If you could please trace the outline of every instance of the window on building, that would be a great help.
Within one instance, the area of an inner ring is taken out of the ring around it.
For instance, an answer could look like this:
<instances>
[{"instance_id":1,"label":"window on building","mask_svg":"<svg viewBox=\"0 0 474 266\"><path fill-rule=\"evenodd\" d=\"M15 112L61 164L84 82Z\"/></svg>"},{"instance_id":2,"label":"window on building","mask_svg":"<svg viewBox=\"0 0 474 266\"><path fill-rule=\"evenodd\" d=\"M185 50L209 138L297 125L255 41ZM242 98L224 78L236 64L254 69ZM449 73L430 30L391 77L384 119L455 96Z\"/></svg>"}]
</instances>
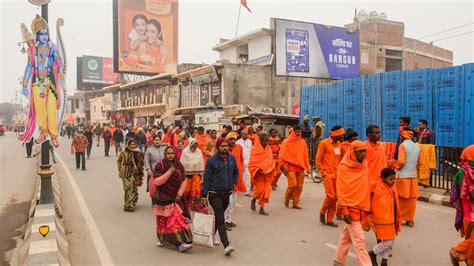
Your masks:
<instances>
[{"instance_id":1,"label":"window on building","mask_svg":"<svg viewBox=\"0 0 474 266\"><path fill-rule=\"evenodd\" d=\"M388 72L393 71L402 70L402 59L386 58L385 59L385 71Z\"/></svg>"},{"instance_id":2,"label":"window on building","mask_svg":"<svg viewBox=\"0 0 474 266\"><path fill-rule=\"evenodd\" d=\"M393 50L387 49L385 51L386 56L389 56L402 57L402 51L397 50Z\"/></svg>"},{"instance_id":3,"label":"window on building","mask_svg":"<svg viewBox=\"0 0 474 266\"><path fill-rule=\"evenodd\" d=\"M285 82L280 82L280 93L281 97L286 97L286 86Z\"/></svg>"}]
</instances>

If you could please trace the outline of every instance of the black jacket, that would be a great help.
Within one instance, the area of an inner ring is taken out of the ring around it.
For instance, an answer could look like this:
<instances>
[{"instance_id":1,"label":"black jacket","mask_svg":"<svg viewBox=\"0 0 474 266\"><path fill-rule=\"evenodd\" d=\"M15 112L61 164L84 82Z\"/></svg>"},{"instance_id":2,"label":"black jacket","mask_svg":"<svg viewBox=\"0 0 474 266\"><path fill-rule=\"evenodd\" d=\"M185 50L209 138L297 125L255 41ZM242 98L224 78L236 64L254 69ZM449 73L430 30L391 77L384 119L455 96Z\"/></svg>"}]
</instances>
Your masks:
<instances>
[{"instance_id":1,"label":"black jacket","mask_svg":"<svg viewBox=\"0 0 474 266\"><path fill-rule=\"evenodd\" d=\"M113 135L113 138L116 143L120 143L123 142L124 138L123 136L123 132L120 130L116 130Z\"/></svg>"},{"instance_id":2,"label":"black jacket","mask_svg":"<svg viewBox=\"0 0 474 266\"><path fill-rule=\"evenodd\" d=\"M219 153L209 158L206 164L205 169L202 187L202 197L207 198L208 191L231 191L237 183L238 173L237 165L234 156L229 154L226 161L219 156Z\"/></svg>"}]
</instances>

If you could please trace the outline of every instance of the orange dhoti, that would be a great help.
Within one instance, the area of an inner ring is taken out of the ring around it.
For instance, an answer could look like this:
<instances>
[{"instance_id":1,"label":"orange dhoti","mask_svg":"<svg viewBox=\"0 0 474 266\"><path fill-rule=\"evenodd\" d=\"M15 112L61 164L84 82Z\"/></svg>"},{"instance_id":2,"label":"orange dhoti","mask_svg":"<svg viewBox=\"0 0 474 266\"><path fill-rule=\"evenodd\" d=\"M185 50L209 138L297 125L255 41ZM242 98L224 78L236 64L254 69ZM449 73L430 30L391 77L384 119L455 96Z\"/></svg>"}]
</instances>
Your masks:
<instances>
[{"instance_id":1,"label":"orange dhoti","mask_svg":"<svg viewBox=\"0 0 474 266\"><path fill-rule=\"evenodd\" d=\"M323 202L323 204L320 211L320 215L326 215L327 212L326 222L328 223L333 221L336 212L337 206L336 184L336 179L331 177L325 176L323 178L323 182L325 190L326 196Z\"/></svg>"},{"instance_id":2,"label":"orange dhoti","mask_svg":"<svg viewBox=\"0 0 474 266\"><path fill-rule=\"evenodd\" d=\"M300 171L296 172L292 171L288 171L288 177L287 175L288 182L288 186L285 194L285 198L287 201L292 200L293 200L293 206L294 206L298 205L303 188L304 180L304 171Z\"/></svg>"},{"instance_id":3,"label":"orange dhoti","mask_svg":"<svg viewBox=\"0 0 474 266\"><path fill-rule=\"evenodd\" d=\"M409 221L413 222L415 214L416 206L416 202L419 195L418 184L417 177L413 178L401 178L397 179L396 185L399 193L399 198L401 218L404 221Z\"/></svg>"},{"instance_id":4,"label":"orange dhoti","mask_svg":"<svg viewBox=\"0 0 474 266\"><path fill-rule=\"evenodd\" d=\"M277 186L277 183L282 173L281 168L280 170L280 165L277 160L275 169L274 173L274 177L272 183L272 187L274 190Z\"/></svg>"},{"instance_id":5,"label":"orange dhoti","mask_svg":"<svg viewBox=\"0 0 474 266\"><path fill-rule=\"evenodd\" d=\"M453 249L458 257L459 261L466 261L468 266L469 265L474 265L474 229L468 237L456 246ZM470 221L466 220L463 220L463 224L464 230L463 232L467 232L468 224L469 226Z\"/></svg>"},{"instance_id":6,"label":"orange dhoti","mask_svg":"<svg viewBox=\"0 0 474 266\"><path fill-rule=\"evenodd\" d=\"M274 175L274 171L271 172L263 175L257 174L255 175L254 180L255 188L254 186L253 199L254 199L258 201L259 206L263 208L265 204L269 202L269 199L271 191L271 187Z\"/></svg>"}]
</instances>

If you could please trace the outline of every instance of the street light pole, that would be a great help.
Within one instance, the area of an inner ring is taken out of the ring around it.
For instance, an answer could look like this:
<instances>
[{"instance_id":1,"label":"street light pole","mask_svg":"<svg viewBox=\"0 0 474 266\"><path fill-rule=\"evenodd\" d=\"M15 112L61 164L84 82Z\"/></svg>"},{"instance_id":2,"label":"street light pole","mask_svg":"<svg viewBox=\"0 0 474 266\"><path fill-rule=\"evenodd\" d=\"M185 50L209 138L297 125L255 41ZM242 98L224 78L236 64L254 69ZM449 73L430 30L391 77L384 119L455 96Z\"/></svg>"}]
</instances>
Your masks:
<instances>
[{"instance_id":1,"label":"street light pole","mask_svg":"<svg viewBox=\"0 0 474 266\"><path fill-rule=\"evenodd\" d=\"M40 199L39 204L46 204L53 203L52 176L54 172L51 168L50 159L50 150L52 147L50 140L45 140L41 145L41 160L40 169L38 170L38 174L41 178L41 188ZM48 23L48 4L41 5L41 15L44 20Z\"/></svg>"}]
</instances>

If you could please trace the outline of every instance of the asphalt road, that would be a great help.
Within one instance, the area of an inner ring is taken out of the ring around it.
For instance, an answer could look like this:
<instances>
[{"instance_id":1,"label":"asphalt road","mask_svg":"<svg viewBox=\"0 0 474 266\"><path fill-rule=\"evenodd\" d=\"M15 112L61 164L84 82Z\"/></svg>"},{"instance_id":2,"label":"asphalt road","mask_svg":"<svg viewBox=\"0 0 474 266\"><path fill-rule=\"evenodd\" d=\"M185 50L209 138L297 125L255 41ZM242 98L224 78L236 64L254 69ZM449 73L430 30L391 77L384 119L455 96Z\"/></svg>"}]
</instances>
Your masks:
<instances>
[{"instance_id":1,"label":"asphalt road","mask_svg":"<svg viewBox=\"0 0 474 266\"><path fill-rule=\"evenodd\" d=\"M317 216L324 194L323 186L306 179L301 204L302 210L284 208L283 201L286 179L281 177L278 190L272 192L270 203L266 209L270 212L270 216L262 216L250 210L250 198L240 195L234 217L234 222L238 225L229 234L230 240L236 251L229 257L224 256L222 246L212 249L195 246L190 252L183 254L171 248L156 248L155 221L149 199L144 187L140 188L140 195L137 209L133 213L123 212L123 190L116 168L116 156L104 157L103 146L98 148L94 145L91 159L87 161L87 172L75 170L75 157L69 153L70 141L65 139L59 151L60 157L57 167L62 193L62 198L66 229L69 241L71 263L75 265L82 264L119 264L128 265L151 264L167 265L171 264L204 265L214 264L227 265L241 264L302 265L332 265L336 247L344 224L337 229L324 226L319 223ZM397 237L392 257L389 261L390 265L450 265L448 254L449 248L461 240L453 227L454 210L447 207L418 202L414 228L403 227L401 234ZM374 233L369 231L366 236L368 250L376 243ZM358 265L353 253L348 258L347 265Z\"/></svg>"}]
</instances>

